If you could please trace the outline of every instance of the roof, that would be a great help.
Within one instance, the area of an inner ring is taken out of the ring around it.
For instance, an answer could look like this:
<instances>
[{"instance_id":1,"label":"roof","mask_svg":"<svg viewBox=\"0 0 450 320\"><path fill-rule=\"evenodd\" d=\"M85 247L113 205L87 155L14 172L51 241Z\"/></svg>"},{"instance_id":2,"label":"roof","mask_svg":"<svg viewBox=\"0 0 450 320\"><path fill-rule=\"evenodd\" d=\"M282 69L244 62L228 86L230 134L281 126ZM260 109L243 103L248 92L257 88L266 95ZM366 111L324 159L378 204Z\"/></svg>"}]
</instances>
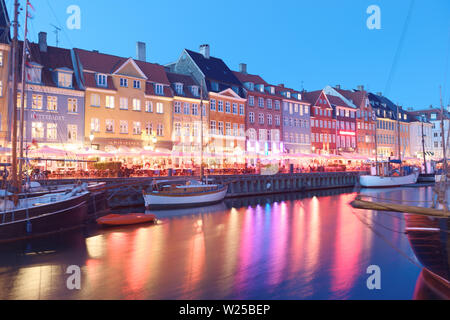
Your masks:
<instances>
[{"instance_id":1,"label":"roof","mask_svg":"<svg viewBox=\"0 0 450 320\"><path fill-rule=\"evenodd\" d=\"M335 106L346 107L350 107L349 105L340 98L336 96L330 95L326 95L331 105Z\"/></svg>"},{"instance_id":2,"label":"roof","mask_svg":"<svg viewBox=\"0 0 450 320\"><path fill-rule=\"evenodd\" d=\"M442 118L441 113L441 109L437 108L431 108L429 109L417 110L409 112L412 115L418 117L425 115L427 119L427 121L434 120L441 120ZM446 110L444 108L444 119L450 119L450 113ZM431 119L431 114L436 114L436 118L435 119Z\"/></svg>"},{"instance_id":3,"label":"roof","mask_svg":"<svg viewBox=\"0 0 450 320\"><path fill-rule=\"evenodd\" d=\"M194 62L200 69L207 79L216 81L231 85L232 86L242 86L241 82L238 79L234 74L222 60L214 57L206 58L201 54L187 49L185 49Z\"/></svg>"},{"instance_id":4,"label":"roof","mask_svg":"<svg viewBox=\"0 0 450 320\"><path fill-rule=\"evenodd\" d=\"M173 86L175 83L179 83L183 84L183 97L197 99L201 98L198 96L194 96L189 88L189 87L194 86L199 86L191 76L175 73L167 72L167 76L169 80L169 81ZM174 87L172 87L175 96L181 96L176 92Z\"/></svg>"},{"instance_id":5,"label":"roof","mask_svg":"<svg viewBox=\"0 0 450 320\"><path fill-rule=\"evenodd\" d=\"M391 119L394 120L398 120L398 118L397 109L402 115L406 114L408 118L409 113L407 112L402 108L393 103L391 100L384 96L375 94L369 92L368 94L368 98L373 109L378 110L376 109L381 110L389 112L391 112L391 116L387 115L386 117ZM405 121L403 118L399 120ZM379 116L378 112L376 116Z\"/></svg>"},{"instance_id":6,"label":"roof","mask_svg":"<svg viewBox=\"0 0 450 320\"><path fill-rule=\"evenodd\" d=\"M364 103L367 93L366 91L353 91L340 89L334 88L335 90L349 100L351 100L355 105L359 107L365 104Z\"/></svg>"},{"instance_id":7,"label":"roof","mask_svg":"<svg viewBox=\"0 0 450 320\"><path fill-rule=\"evenodd\" d=\"M68 49L49 46L47 48L47 52L41 52L40 49L39 44L35 43L29 43L30 55L29 61L39 64L43 67L42 72L42 81L43 85L53 87L58 87L57 79L54 76L53 71L57 69L66 68L72 71L74 71L73 63L72 62L71 51ZM19 50L19 71L22 67L22 63L23 41L19 41L18 52ZM74 89L80 90L75 79L75 73L73 76L73 85ZM22 75L20 73L19 77Z\"/></svg>"},{"instance_id":8,"label":"roof","mask_svg":"<svg viewBox=\"0 0 450 320\"><path fill-rule=\"evenodd\" d=\"M246 73L236 72L238 71L233 71L233 73L236 77L241 83L251 82L257 85L260 84L268 85L267 82L258 75L254 75Z\"/></svg>"},{"instance_id":9,"label":"roof","mask_svg":"<svg viewBox=\"0 0 450 320\"><path fill-rule=\"evenodd\" d=\"M4 0L0 0L0 43L4 43L8 44L11 42L10 31L10 21L6 5Z\"/></svg>"},{"instance_id":10,"label":"roof","mask_svg":"<svg viewBox=\"0 0 450 320\"><path fill-rule=\"evenodd\" d=\"M306 92L302 92L302 98L312 104L310 105L315 105L319 98L322 93L322 90L316 90L318 91Z\"/></svg>"},{"instance_id":11,"label":"roof","mask_svg":"<svg viewBox=\"0 0 450 320\"><path fill-rule=\"evenodd\" d=\"M97 73L112 74L121 66L130 59L118 56L101 53L94 51L89 51L77 48L74 49L74 50L84 70L85 71L89 70ZM158 83L166 85L171 85L167 77L164 67L160 65L137 60L133 60L146 76L150 82Z\"/></svg>"}]
</instances>

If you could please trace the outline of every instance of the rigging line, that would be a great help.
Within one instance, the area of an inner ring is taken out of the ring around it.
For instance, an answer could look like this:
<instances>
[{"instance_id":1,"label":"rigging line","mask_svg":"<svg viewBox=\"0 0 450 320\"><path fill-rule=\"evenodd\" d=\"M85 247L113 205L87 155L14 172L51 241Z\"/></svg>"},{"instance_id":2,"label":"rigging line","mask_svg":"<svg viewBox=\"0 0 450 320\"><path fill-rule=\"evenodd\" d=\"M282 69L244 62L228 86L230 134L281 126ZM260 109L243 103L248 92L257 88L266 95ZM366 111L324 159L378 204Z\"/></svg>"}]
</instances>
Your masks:
<instances>
[{"instance_id":1,"label":"rigging line","mask_svg":"<svg viewBox=\"0 0 450 320\"><path fill-rule=\"evenodd\" d=\"M444 70L444 75L443 98L444 96L443 100L445 100L446 91L448 74L449 69L450 51L450 25L449 27L448 44L446 62L446 66ZM449 100L450 102L450 97Z\"/></svg>"},{"instance_id":2,"label":"rigging line","mask_svg":"<svg viewBox=\"0 0 450 320\"><path fill-rule=\"evenodd\" d=\"M395 72L401 53L404 43L412 14L413 8L414 8L415 0L411 0L411 1L407 16L402 32L398 46L396 51L391 69L389 73L388 79L385 90L385 96L389 96L390 90Z\"/></svg>"},{"instance_id":3,"label":"rigging line","mask_svg":"<svg viewBox=\"0 0 450 320\"><path fill-rule=\"evenodd\" d=\"M49 7L58 24L58 25L62 30L69 43L72 48L76 48L75 47L70 39L70 38L66 32L65 29L60 22L54 10L49 1L50 0L47 0L47 4Z\"/></svg>"},{"instance_id":4,"label":"rigging line","mask_svg":"<svg viewBox=\"0 0 450 320\"><path fill-rule=\"evenodd\" d=\"M377 222L372 219L369 218L369 220L373 225L377 225L384 229L388 230L388 231L400 234L406 234L406 232L404 231L400 231L390 228L386 226L381 223ZM361 219L365 221L367 220L363 219ZM396 217L394 218L398 218L400 217ZM403 221L403 219L400 220ZM393 217L395 216L390 216Z\"/></svg>"},{"instance_id":5,"label":"rigging line","mask_svg":"<svg viewBox=\"0 0 450 320\"><path fill-rule=\"evenodd\" d=\"M358 219L362 223L368 227L372 232L380 238L393 249L399 253L410 262L417 267L423 270L423 266L421 265L416 261L410 257L405 253L390 242L387 238L377 231L371 226L362 221L356 213L355 215L355 210L352 210L352 212Z\"/></svg>"}]
</instances>

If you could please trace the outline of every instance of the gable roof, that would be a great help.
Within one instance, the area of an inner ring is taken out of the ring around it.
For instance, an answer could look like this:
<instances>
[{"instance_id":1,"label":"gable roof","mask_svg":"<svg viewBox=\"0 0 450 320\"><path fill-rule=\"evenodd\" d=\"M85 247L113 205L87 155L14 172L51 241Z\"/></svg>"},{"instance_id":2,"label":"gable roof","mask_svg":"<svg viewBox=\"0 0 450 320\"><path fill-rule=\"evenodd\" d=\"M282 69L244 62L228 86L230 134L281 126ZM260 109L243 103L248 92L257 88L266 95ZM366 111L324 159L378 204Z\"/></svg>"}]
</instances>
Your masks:
<instances>
[{"instance_id":1,"label":"gable roof","mask_svg":"<svg viewBox=\"0 0 450 320\"><path fill-rule=\"evenodd\" d=\"M187 75L179 74L175 73L167 72L167 76L171 84L179 83L183 84L183 97L197 99L201 98L198 96L194 96L189 88L191 86L199 86L199 84L197 84L193 78ZM180 95L174 90L173 89L175 97Z\"/></svg>"},{"instance_id":2,"label":"gable roof","mask_svg":"<svg viewBox=\"0 0 450 320\"><path fill-rule=\"evenodd\" d=\"M352 101L353 101L354 104L359 107L363 105L366 97L367 96L367 92L365 91L353 91L341 89L334 88L335 90L346 98Z\"/></svg>"},{"instance_id":3,"label":"gable roof","mask_svg":"<svg viewBox=\"0 0 450 320\"><path fill-rule=\"evenodd\" d=\"M220 59L215 57L205 58L202 54L186 49L185 48L186 53L191 57L193 61L208 79L220 82L231 85L242 86L241 82L237 78L224 62Z\"/></svg>"},{"instance_id":4,"label":"gable roof","mask_svg":"<svg viewBox=\"0 0 450 320\"><path fill-rule=\"evenodd\" d=\"M80 62L85 72L86 70L106 74L112 74L127 62L131 58L126 58L102 53L75 48L74 51ZM133 60L135 63L141 70L150 82L159 83L165 85L170 85L169 81L168 81L164 67L160 65L142 61Z\"/></svg>"},{"instance_id":5,"label":"gable roof","mask_svg":"<svg viewBox=\"0 0 450 320\"><path fill-rule=\"evenodd\" d=\"M241 83L251 82L255 84L256 85L261 84L268 85L268 83L258 75L254 75L246 73L236 72L238 71L232 71L233 73L236 77Z\"/></svg>"},{"instance_id":6,"label":"gable roof","mask_svg":"<svg viewBox=\"0 0 450 320\"><path fill-rule=\"evenodd\" d=\"M316 105L316 101L317 102L319 98L322 93L322 90L316 90L318 91L306 92L302 92L302 98L309 102L312 106Z\"/></svg>"}]
</instances>

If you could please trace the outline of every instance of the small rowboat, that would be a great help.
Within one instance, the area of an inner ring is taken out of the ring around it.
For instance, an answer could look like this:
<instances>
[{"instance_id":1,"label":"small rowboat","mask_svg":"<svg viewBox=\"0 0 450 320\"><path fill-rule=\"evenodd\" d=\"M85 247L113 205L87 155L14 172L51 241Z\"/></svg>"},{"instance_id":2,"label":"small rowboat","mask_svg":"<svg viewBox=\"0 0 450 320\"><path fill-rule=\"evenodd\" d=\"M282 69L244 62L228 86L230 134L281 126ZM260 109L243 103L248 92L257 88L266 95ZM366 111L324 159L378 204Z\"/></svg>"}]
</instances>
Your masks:
<instances>
[{"instance_id":1,"label":"small rowboat","mask_svg":"<svg viewBox=\"0 0 450 320\"><path fill-rule=\"evenodd\" d=\"M142 214L136 213L134 214L128 214L124 215L116 214L111 214L103 217L96 220L98 224L105 226L122 226L139 224L146 223L155 223L157 220L155 215L151 214Z\"/></svg>"}]
</instances>

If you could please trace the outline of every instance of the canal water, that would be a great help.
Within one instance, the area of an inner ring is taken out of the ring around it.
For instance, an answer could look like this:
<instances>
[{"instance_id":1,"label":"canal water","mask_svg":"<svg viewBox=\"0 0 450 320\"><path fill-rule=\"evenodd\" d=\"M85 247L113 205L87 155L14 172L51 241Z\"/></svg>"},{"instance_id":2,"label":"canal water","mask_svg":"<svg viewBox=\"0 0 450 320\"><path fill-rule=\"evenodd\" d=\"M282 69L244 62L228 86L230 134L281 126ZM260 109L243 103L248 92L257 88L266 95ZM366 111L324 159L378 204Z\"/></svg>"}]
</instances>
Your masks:
<instances>
[{"instance_id":1,"label":"canal water","mask_svg":"<svg viewBox=\"0 0 450 320\"><path fill-rule=\"evenodd\" d=\"M354 210L349 204L357 194L352 190L333 190L315 193L278 195L230 200L218 205L202 208L155 212L160 220L158 224L108 229L92 228L46 239L0 247L0 299L412 299L417 296L418 281L422 270L404 233L405 222L401 214ZM432 189L425 188L404 188L376 191L375 195L386 198L409 200L432 200ZM381 290L369 290L367 286L368 267L374 265L380 268ZM70 274L66 273L68 266L79 266L81 271L80 289L69 290L67 284ZM134 208L127 212L144 211Z\"/></svg>"}]
</instances>

